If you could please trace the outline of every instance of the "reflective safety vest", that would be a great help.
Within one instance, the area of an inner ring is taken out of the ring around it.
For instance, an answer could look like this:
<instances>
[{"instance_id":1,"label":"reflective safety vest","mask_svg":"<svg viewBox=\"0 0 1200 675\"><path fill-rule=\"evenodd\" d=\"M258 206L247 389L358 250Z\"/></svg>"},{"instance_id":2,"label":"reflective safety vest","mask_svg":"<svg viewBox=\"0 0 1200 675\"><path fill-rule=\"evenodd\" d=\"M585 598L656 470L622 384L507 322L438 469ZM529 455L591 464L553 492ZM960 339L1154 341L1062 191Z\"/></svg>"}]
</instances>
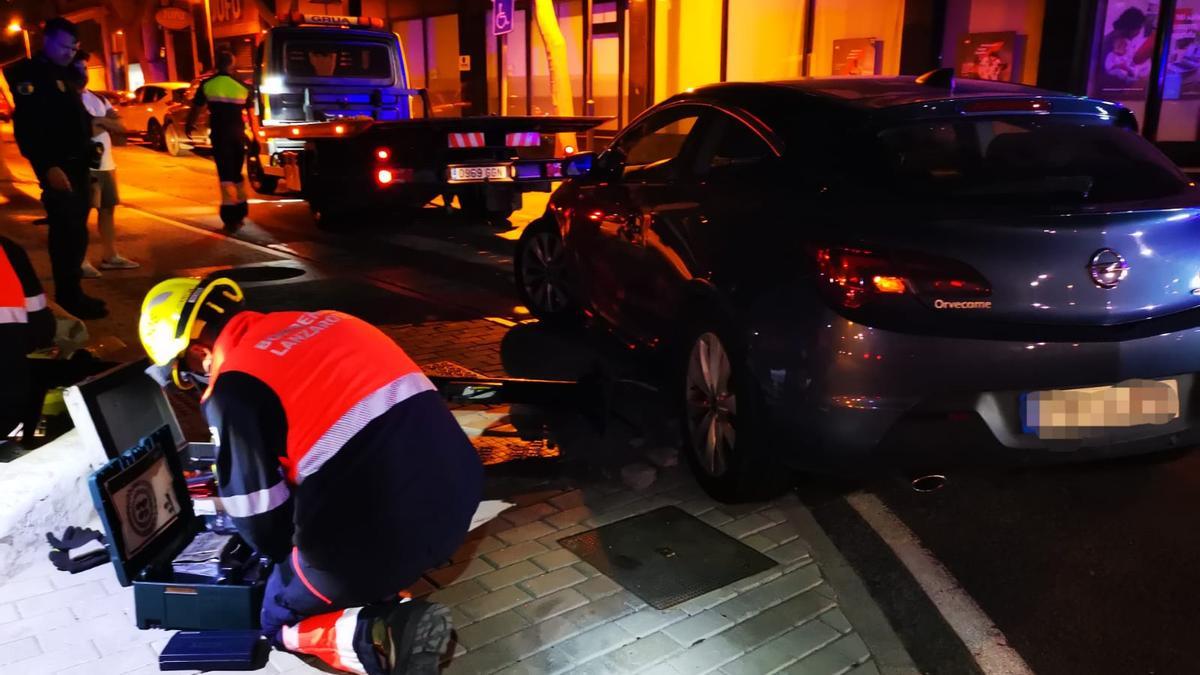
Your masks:
<instances>
[{"instance_id":1,"label":"reflective safety vest","mask_svg":"<svg viewBox=\"0 0 1200 675\"><path fill-rule=\"evenodd\" d=\"M222 331L214 346L210 385L205 394L204 401L224 373L241 372L262 381L276 394L284 411L287 424L286 456L280 458L287 480L295 486L321 469L347 442L372 421L410 397L435 388L406 353L381 331L360 319L337 311L259 313L246 311L232 318Z\"/></svg>"},{"instance_id":2,"label":"reflective safety vest","mask_svg":"<svg viewBox=\"0 0 1200 675\"><path fill-rule=\"evenodd\" d=\"M21 281L4 251L0 246L0 324L24 324L28 322L28 313L31 309L26 299ZM44 308L45 304L44 296L40 296L41 300L41 307L32 307L33 310Z\"/></svg>"}]
</instances>

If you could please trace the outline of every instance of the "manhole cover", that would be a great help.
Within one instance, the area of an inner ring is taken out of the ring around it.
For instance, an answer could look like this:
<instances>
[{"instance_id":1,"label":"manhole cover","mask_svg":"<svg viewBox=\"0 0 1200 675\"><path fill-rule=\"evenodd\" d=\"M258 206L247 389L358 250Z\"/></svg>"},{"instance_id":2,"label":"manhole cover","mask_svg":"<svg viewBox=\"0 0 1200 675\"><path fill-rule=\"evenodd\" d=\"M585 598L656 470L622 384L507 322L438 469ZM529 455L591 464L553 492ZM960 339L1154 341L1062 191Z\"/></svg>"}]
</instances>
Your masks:
<instances>
[{"instance_id":1,"label":"manhole cover","mask_svg":"<svg viewBox=\"0 0 1200 675\"><path fill-rule=\"evenodd\" d=\"M656 609L665 609L775 566L775 561L674 506L668 506L563 539L559 543Z\"/></svg>"}]
</instances>

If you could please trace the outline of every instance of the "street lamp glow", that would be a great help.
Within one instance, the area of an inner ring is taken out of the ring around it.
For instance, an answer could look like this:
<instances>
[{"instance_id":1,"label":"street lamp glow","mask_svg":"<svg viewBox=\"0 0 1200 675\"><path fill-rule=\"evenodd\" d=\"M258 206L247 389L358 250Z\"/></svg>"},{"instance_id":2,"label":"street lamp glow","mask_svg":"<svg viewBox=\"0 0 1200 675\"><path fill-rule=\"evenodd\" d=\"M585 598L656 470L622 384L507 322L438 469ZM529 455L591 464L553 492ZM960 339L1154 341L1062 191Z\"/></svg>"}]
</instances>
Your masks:
<instances>
[{"instance_id":1,"label":"street lamp glow","mask_svg":"<svg viewBox=\"0 0 1200 675\"><path fill-rule=\"evenodd\" d=\"M14 34L23 31L23 27L19 21L14 20L9 23L6 29L8 33Z\"/></svg>"}]
</instances>

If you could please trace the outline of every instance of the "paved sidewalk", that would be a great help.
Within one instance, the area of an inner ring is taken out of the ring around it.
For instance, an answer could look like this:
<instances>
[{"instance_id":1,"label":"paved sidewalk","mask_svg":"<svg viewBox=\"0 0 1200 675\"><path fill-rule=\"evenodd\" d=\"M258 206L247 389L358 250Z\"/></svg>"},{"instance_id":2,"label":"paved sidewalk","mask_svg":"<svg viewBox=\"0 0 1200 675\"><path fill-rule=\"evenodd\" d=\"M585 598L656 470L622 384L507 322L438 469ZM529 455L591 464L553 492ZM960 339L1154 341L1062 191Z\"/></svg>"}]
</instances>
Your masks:
<instances>
[{"instance_id":1,"label":"paved sidewalk","mask_svg":"<svg viewBox=\"0 0 1200 675\"><path fill-rule=\"evenodd\" d=\"M727 675L786 673L867 675L880 672L865 642L854 629L787 510L797 505L791 495L771 503L732 507L720 505L705 497L683 468L670 469L646 492L634 492L615 482L599 481L573 488L565 485L510 496L518 505L476 531L448 565L430 572L412 591L451 606L458 638L445 672L452 674L517 673L723 673ZM108 565L75 576L55 571L47 562L41 562L0 586L0 672L96 674L157 672L156 655L171 633L159 630L140 631L134 628L131 590L119 587ZM664 611L655 610L558 545L558 539L672 503L769 556L779 564L772 569ZM294 656L274 652L265 672L316 672Z\"/></svg>"}]
</instances>

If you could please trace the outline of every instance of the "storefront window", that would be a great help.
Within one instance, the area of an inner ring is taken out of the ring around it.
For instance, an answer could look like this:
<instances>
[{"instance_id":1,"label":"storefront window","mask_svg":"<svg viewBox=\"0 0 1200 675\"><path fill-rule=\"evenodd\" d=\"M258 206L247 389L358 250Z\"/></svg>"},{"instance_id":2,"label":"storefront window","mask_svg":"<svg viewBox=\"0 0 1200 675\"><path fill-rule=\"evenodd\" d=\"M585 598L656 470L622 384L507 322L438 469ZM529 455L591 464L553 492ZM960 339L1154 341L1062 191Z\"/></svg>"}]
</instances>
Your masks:
<instances>
[{"instance_id":1,"label":"storefront window","mask_svg":"<svg viewBox=\"0 0 1200 675\"><path fill-rule=\"evenodd\" d=\"M1164 79L1163 104L1157 140L1166 142L1173 141L1195 141L1200 139L1200 0L1178 0L1173 31L1169 47L1168 64Z\"/></svg>"},{"instance_id":2,"label":"storefront window","mask_svg":"<svg viewBox=\"0 0 1200 675\"><path fill-rule=\"evenodd\" d=\"M960 77L1036 84L1046 0L951 0L948 4L943 53L948 66L952 65Z\"/></svg>"},{"instance_id":3,"label":"storefront window","mask_svg":"<svg viewBox=\"0 0 1200 675\"><path fill-rule=\"evenodd\" d=\"M582 0L561 0L555 3L556 16L566 44L567 62L574 102L574 114L581 114L583 103L583 59L582 36L583 4ZM530 28L531 32L532 102L532 115L546 115L553 114L548 64L544 41L535 20Z\"/></svg>"},{"instance_id":4,"label":"storefront window","mask_svg":"<svg viewBox=\"0 0 1200 675\"><path fill-rule=\"evenodd\" d=\"M794 79L802 75L802 63L804 32L804 3L793 0L729 0L728 27L727 79L731 81L762 81Z\"/></svg>"},{"instance_id":5,"label":"storefront window","mask_svg":"<svg viewBox=\"0 0 1200 675\"><path fill-rule=\"evenodd\" d=\"M654 78L655 100L659 101L687 89L706 85L720 81L720 55L722 7L721 0L658 0L655 4L655 73Z\"/></svg>"},{"instance_id":6,"label":"storefront window","mask_svg":"<svg viewBox=\"0 0 1200 675\"><path fill-rule=\"evenodd\" d=\"M410 86L415 87L427 87L427 78L425 62L425 47L423 38L421 18L411 20L393 22L393 30L399 37L403 48Z\"/></svg>"},{"instance_id":7,"label":"storefront window","mask_svg":"<svg viewBox=\"0 0 1200 675\"><path fill-rule=\"evenodd\" d=\"M506 36L507 44L504 68L507 81L506 85L507 99L504 115L526 115L529 111L526 86L528 69L526 54L527 42L527 32L526 11L519 9L513 11L513 30Z\"/></svg>"},{"instance_id":8,"label":"storefront window","mask_svg":"<svg viewBox=\"0 0 1200 675\"><path fill-rule=\"evenodd\" d=\"M442 117L461 116L463 107L461 79L458 64L459 48L457 15L446 15L427 18L427 33L430 45L429 62L427 66L427 86L434 115Z\"/></svg>"},{"instance_id":9,"label":"storefront window","mask_svg":"<svg viewBox=\"0 0 1200 675\"><path fill-rule=\"evenodd\" d=\"M897 75L899 70L901 38L903 31L904 0L817 0L815 8L811 75L819 76L863 74Z\"/></svg>"}]
</instances>

